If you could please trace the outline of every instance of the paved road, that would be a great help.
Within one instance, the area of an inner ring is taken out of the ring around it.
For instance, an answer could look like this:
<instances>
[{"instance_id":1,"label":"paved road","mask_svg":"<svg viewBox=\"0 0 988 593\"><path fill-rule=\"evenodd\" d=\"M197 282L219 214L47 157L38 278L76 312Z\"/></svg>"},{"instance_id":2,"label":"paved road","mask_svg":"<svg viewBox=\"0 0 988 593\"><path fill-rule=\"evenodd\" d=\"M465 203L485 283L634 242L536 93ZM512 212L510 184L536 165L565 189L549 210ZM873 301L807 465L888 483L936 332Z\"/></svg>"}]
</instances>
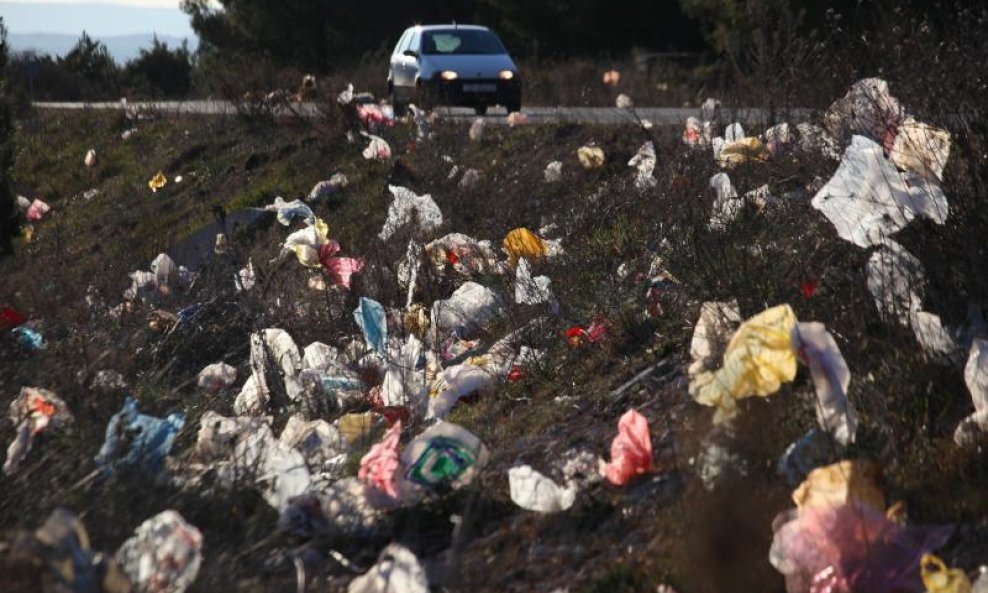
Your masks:
<instances>
[{"instance_id":1,"label":"paved road","mask_svg":"<svg viewBox=\"0 0 988 593\"><path fill-rule=\"evenodd\" d=\"M529 123L561 123L626 124L633 123L638 119L644 119L656 124L682 124L689 116L699 116L699 108L645 107L630 109L594 107L545 107L529 106L521 109L528 117ZM216 115L234 115L238 113L236 105L230 102L201 100L197 101L173 101L128 103L112 102L79 103L57 102L35 102L35 107L42 109L122 109L165 113ZM771 123L767 110L752 108L732 112L725 110L721 115L723 120L732 121ZM472 109L460 108L438 108L440 117L468 120L476 117ZM809 109L796 109L788 113L781 113L774 119L778 121L802 121L808 117ZM290 108L296 113L307 116L319 115L319 106L313 103L300 103ZM499 108L491 110L486 118L491 123L504 123L504 110ZM279 108L279 113L289 114L289 109Z\"/></svg>"}]
</instances>

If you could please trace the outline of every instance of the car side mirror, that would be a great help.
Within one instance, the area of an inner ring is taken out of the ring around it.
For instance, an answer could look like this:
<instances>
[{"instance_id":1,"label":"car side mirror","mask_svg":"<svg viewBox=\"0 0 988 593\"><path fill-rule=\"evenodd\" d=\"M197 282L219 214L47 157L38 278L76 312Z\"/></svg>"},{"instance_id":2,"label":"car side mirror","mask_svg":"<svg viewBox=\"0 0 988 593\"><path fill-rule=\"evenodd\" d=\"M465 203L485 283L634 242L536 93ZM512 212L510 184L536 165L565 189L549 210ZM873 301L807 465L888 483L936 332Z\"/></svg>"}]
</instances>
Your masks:
<instances>
[{"instance_id":1,"label":"car side mirror","mask_svg":"<svg viewBox=\"0 0 988 593\"><path fill-rule=\"evenodd\" d=\"M408 57L412 57L413 58L418 59L419 55L417 51L409 49L403 52L403 55Z\"/></svg>"}]
</instances>

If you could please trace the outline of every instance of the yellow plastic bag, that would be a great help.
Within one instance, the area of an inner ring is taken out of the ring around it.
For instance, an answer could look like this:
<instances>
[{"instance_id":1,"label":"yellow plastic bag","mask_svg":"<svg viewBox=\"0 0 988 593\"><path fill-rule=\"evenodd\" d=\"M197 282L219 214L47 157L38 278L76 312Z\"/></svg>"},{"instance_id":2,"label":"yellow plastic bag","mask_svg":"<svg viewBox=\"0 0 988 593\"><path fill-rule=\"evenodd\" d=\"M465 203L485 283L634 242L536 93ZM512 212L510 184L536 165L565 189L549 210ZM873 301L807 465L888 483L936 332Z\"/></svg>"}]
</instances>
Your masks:
<instances>
[{"instance_id":1,"label":"yellow plastic bag","mask_svg":"<svg viewBox=\"0 0 988 593\"><path fill-rule=\"evenodd\" d=\"M546 242L526 228L516 228L507 233L503 241L503 249L508 255L511 268L516 266L519 258L524 258L532 262L540 261L544 259L548 253L548 246Z\"/></svg>"},{"instance_id":2,"label":"yellow plastic bag","mask_svg":"<svg viewBox=\"0 0 988 593\"><path fill-rule=\"evenodd\" d=\"M306 267L315 268L321 267L320 254L320 247L329 242L328 225L320 218L316 218L315 224L311 227L292 234L295 239L288 245L295 253L300 263Z\"/></svg>"},{"instance_id":3,"label":"yellow plastic bag","mask_svg":"<svg viewBox=\"0 0 988 593\"><path fill-rule=\"evenodd\" d=\"M726 144L718 156L718 163L722 166L734 166L752 160L766 160L770 154L764 145L758 138L752 137L746 137Z\"/></svg>"},{"instance_id":4,"label":"yellow plastic bag","mask_svg":"<svg viewBox=\"0 0 988 593\"><path fill-rule=\"evenodd\" d=\"M160 189L164 187L167 183L167 179L163 172L159 171L148 183L151 190L156 193Z\"/></svg>"},{"instance_id":5,"label":"yellow plastic bag","mask_svg":"<svg viewBox=\"0 0 988 593\"><path fill-rule=\"evenodd\" d=\"M603 166L605 159L604 151L599 147L595 146L582 146L577 150L577 154L580 164L586 169L594 169Z\"/></svg>"},{"instance_id":6,"label":"yellow plastic bag","mask_svg":"<svg viewBox=\"0 0 988 593\"><path fill-rule=\"evenodd\" d=\"M885 512L885 498L877 484L878 468L874 463L866 460L845 460L827 466L815 469L809 473L804 481L792 494L792 499L799 509L825 507L837 507L850 504L870 507L880 512Z\"/></svg>"},{"instance_id":7,"label":"yellow plastic bag","mask_svg":"<svg viewBox=\"0 0 988 593\"><path fill-rule=\"evenodd\" d=\"M780 305L769 309L745 321L738 329L728 344L721 369L699 373L690 378L689 393L698 404L717 407L713 423L721 423L734 417L737 413L737 400L752 396L764 397L776 393L783 383L793 381L797 365L791 342L792 331L797 322L795 315L789 305Z\"/></svg>"},{"instance_id":8,"label":"yellow plastic bag","mask_svg":"<svg viewBox=\"0 0 988 593\"><path fill-rule=\"evenodd\" d=\"M971 593L972 585L966 574L960 569L951 569L938 557L932 554L924 554L920 562L922 580L927 593Z\"/></svg>"}]
</instances>

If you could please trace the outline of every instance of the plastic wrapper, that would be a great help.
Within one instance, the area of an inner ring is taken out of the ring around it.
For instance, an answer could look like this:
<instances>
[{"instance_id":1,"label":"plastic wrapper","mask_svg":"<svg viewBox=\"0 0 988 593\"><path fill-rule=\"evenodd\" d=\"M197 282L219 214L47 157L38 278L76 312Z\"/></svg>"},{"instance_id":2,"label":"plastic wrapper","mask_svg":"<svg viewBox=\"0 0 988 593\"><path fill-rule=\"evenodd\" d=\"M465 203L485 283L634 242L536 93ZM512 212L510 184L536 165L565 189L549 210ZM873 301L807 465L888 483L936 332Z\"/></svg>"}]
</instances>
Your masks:
<instances>
[{"instance_id":1,"label":"plastic wrapper","mask_svg":"<svg viewBox=\"0 0 988 593\"><path fill-rule=\"evenodd\" d=\"M709 179L709 188L714 197L711 217L708 227L715 230L723 230L740 215L744 202L738 197L738 193L732 185L729 176L725 173L717 173Z\"/></svg>"},{"instance_id":2,"label":"plastic wrapper","mask_svg":"<svg viewBox=\"0 0 988 593\"><path fill-rule=\"evenodd\" d=\"M179 513L173 510L166 510L147 520L136 529L133 536L124 542L115 554L115 559L121 570L130 580L133 593L184 593L195 581L202 559L203 537L199 530L185 521Z\"/></svg>"},{"instance_id":3,"label":"plastic wrapper","mask_svg":"<svg viewBox=\"0 0 988 593\"><path fill-rule=\"evenodd\" d=\"M197 383L199 388L211 394L215 394L233 385L236 381L237 374L236 369L232 366L222 362L206 366L199 374Z\"/></svg>"},{"instance_id":4,"label":"plastic wrapper","mask_svg":"<svg viewBox=\"0 0 988 593\"><path fill-rule=\"evenodd\" d=\"M128 396L121 411L114 415L107 425L104 442L95 460L98 466L106 473L117 467L126 467L153 476L161 472L164 466L164 459L170 452L177 434L185 424L184 414L172 413L163 419L138 413L136 400Z\"/></svg>"},{"instance_id":5,"label":"plastic wrapper","mask_svg":"<svg viewBox=\"0 0 988 593\"><path fill-rule=\"evenodd\" d=\"M603 150L597 146L582 146L577 151L577 156L580 163L583 168L588 170L595 169L602 167L606 160Z\"/></svg>"},{"instance_id":6,"label":"plastic wrapper","mask_svg":"<svg viewBox=\"0 0 988 593\"><path fill-rule=\"evenodd\" d=\"M848 505L872 509L883 513L885 509L885 498L876 481L878 477L878 468L874 463L863 460L846 460L812 470L791 496L798 509L815 508L832 508Z\"/></svg>"},{"instance_id":7,"label":"plastic wrapper","mask_svg":"<svg viewBox=\"0 0 988 593\"><path fill-rule=\"evenodd\" d=\"M73 417L64 401L52 392L44 389L33 387L22 387L19 394L9 405L7 417L15 427L15 437L8 447L3 470L4 474L11 475L17 471L31 449L37 436L43 432L63 429L73 421Z\"/></svg>"},{"instance_id":8,"label":"plastic wrapper","mask_svg":"<svg viewBox=\"0 0 988 593\"><path fill-rule=\"evenodd\" d=\"M289 226L295 218L306 220L310 224L314 223L315 219L315 215L309 206L301 200L297 199L287 203L282 197L277 196L272 204L265 206L264 210L276 212L276 217L279 223L285 226Z\"/></svg>"},{"instance_id":9,"label":"plastic wrapper","mask_svg":"<svg viewBox=\"0 0 988 593\"><path fill-rule=\"evenodd\" d=\"M442 274L449 265L459 273L466 275L477 274L496 274L502 271L490 242L486 240L479 241L461 233L451 233L429 243L424 246L424 251L434 270Z\"/></svg>"},{"instance_id":10,"label":"plastic wrapper","mask_svg":"<svg viewBox=\"0 0 988 593\"><path fill-rule=\"evenodd\" d=\"M419 233L430 234L437 230L443 223L443 216L441 211L429 194L420 196L408 189L400 186L389 185L389 189L394 198L389 208L386 222L378 236L385 242L401 228L416 221Z\"/></svg>"},{"instance_id":11,"label":"plastic wrapper","mask_svg":"<svg viewBox=\"0 0 988 593\"><path fill-rule=\"evenodd\" d=\"M319 259L324 269L327 276L331 283L349 290L352 276L362 270L363 266L363 262L359 259L347 257L339 257L335 255L341 250L339 245L335 240L331 240L321 245L319 253Z\"/></svg>"},{"instance_id":12,"label":"plastic wrapper","mask_svg":"<svg viewBox=\"0 0 988 593\"><path fill-rule=\"evenodd\" d=\"M463 335L468 336L472 333L484 327L501 312L501 307L496 294L490 289L476 282L468 281L455 290L450 298L436 301L433 305L431 311L431 323L433 328L441 334L447 334L459 328L463 330Z\"/></svg>"},{"instance_id":13,"label":"plastic wrapper","mask_svg":"<svg viewBox=\"0 0 988 593\"><path fill-rule=\"evenodd\" d=\"M509 259L509 264L512 268L516 266L520 257L536 263L544 261L550 253L550 245L545 241L527 228L521 227L509 231L502 242L502 246Z\"/></svg>"},{"instance_id":14,"label":"plastic wrapper","mask_svg":"<svg viewBox=\"0 0 988 593\"><path fill-rule=\"evenodd\" d=\"M161 189L166 185L168 181L166 176L160 171L156 174L148 181L148 185L154 194Z\"/></svg>"},{"instance_id":15,"label":"plastic wrapper","mask_svg":"<svg viewBox=\"0 0 988 593\"><path fill-rule=\"evenodd\" d=\"M883 143L887 137L893 133L903 119L903 112L897 99L889 94L888 85L884 80L876 78L866 78L854 83L844 97L834 102L828 109L825 115L825 125L829 133L845 145L853 135L861 135Z\"/></svg>"},{"instance_id":16,"label":"plastic wrapper","mask_svg":"<svg viewBox=\"0 0 988 593\"><path fill-rule=\"evenodd\" d=\"M974 412L963 420L954 431L954 440L960 446L969 446L988 436L988 339L977 338L973 340L964 369L964 378L974 406Z\"/></svg>"},{"instance_id":17,"label":"plastic wrapper","mask_svg":"<svg viewBox=\"0 0 988 593\"><path fill-rule=\"evenodd\" d=\"M281 382L286 396L293 402L301 399L303 388L298 376L301 369L301 355L296 344L287 331L277 328L270 328L251 334L251 345L250 362L252 373L234 403L234 412L241 415L257 414L267 409L271 399L271 390L273 382Z\"/></svg>"},{"instance_id":18,"label":"plastic wrapper","mask_svg":"<svg viewBox=\"0 0 988 593\"><path fill-rule=\"evenodd\" d=\"M912 173L900 173L891 162L886 159L881 145L863 136L854 136L842 159L839 167L832 178L817 193L812 200L813 207L822 212L835 227L840 237L861 247L867 247L885 242L890 236L904 227L916 216L926 217L938 224L944 224L949 212L947 199L940 187Z\"/></svg>"},{"instance_id":19,"label":"plastic wrapper","mask_svg":"<svg viewBox=\"0 0 988 593\"><path fill-rule=\"evenodd\" d=\"M562 177L562 169L563 163L560 161L553 161L548 163L544 171L544 178L547 183L555 183L561 181Z\"/></svg>"},{"instance_id":20,"label":"plastic wrapper","mask_svg":"<svg viewBox=\"0 0 988 593\"><path fill-rule=\"evenodd\" d=\"M26 217L29 221L36 222L41 221L51 209L50 205L39 199L34 199L27 209L26 213Z\"/></svg>"},{"instance_id":21,"label":"plastic wrapper","mask_svg":"<svg viewBox=\"0 0 988 593\"><path fill-rule=\"evenodd\" d=\"M792 345L791 335L797 321L791 308L787 305L780 305L769 309L744 322L731 339L724 354L722 367L714 372L704 371L690 376L689 393L699 404L716 407L714 422L719 423L733 418L737 413L737 400L752 396L764 397L776 393L783 383L792 381L796 372L796 360Z\"/></svg>"},{"instance_id":22,"label":"plastic wrapper","mask_svg":"<svg viewBox=\"0 0 988 593\"><path fill-rule=\"evenodd\" d=\"M426 418L442 418L449 412L460 399L475 392L492 390L501 379L503 369L492 362L488 356L471 357L461 364L450 366L444 369L431 387L427 407Z\"/></svg>"},{"instance_id":23,"label":"plastic wrapper","mask_svg":"<svg viewBox=\"0 0 988 593\"><path fill-rule=\"evenodd\" d=\"M682 137L683 143L692 147L699 146L705 144L703 134L702 126L700 120L691 116L686 120Z\"/></svg>"},{"instance_id":24,"label":"plastic wrapper","mask_svg":"<svg viewBox=\"0 0 988 593\"><path fill-rule=\"evenodd\" d=\"M362 152L362 156L368 160L373 160L386 161L390 159L392 155L392 150L389 144L383 139L374 135L366 134L369 140L368 144Z\"/></svg>"},{"instance_id":25,"label":"plastic wrapper","mask_svg":"<svg viewBox=\"0 0 988 593\"><path fill-rule=\"evenodd\" d=\"M567 510L574 504L578 490L574 483L563 487L544 475L534 470L531 466L522 465L508 469L509 488L512 501L520 507L526 510L542 513L554 513Z\"/></svg>"},{"instance_id":26,"label":"plastic wrapper","mask_svg":"<svg viewBox=\"0 0 988 593\"><path fill-rule=\"evenodd\" d=\"M408 444L400 455L405 479L429 491L440 491L448 488L457 489L468 485L486 464L489 457L488 451L479 438L460 426L445 421L434 425L419 435Z\"/></svg>"},{"instance_id":27,"label":"plastic wrapper","mask_svg":"<svg viewBox=\"0 0 988 593\"><path fill-rule=\"evenodd\" d=\"M847 390L850 383L850 372L835 340L822 323L797 323L793 331L793 345L800 357L810 368L817 398L815 409L818 423L820 428L832 435L837 442L846 446L854 441L858 420L857 413L847 398Z\"/></svg>"},{"instance_id":28,"label":"plastic wrapper","mask_svg":"<svg viewBox=\"0 0 988 593\"><path fill-rule=\"evenodd\" d=\"M399 420L388 431L381 442L375 444L361 460L358 478L380 492L394 499L399 498L398 487L398 480L400 464L398 447L403 423Z\"/></svg>"},{"instance_id":29,"label":"plastic wrapper","mask_svg":"<svg viewBox=\"0 0 988 593\"><path fill-rule=\"evenodd\" d=\"M347 593L429 593L428 579L416 556L409 550L400 544L392 543L382 550L377 563L367 572L355 578L348 587Z\"/></svg>"},{"instance_id":30,"label":"plastic wrapper","mask_svg":"<svg viewBox=\"0 0 988 593\"><path fill-rule=\"evenodd\" d=\"M360 297L358 308L354 312L354 318L357 324L362 330L365 342L368 348L383 356L387 356L388 330L384 308L377 301L364 297Z\"/></svg>"},{"instance_id":31,"label":"plastic wrapper","mask_svg":"<svg viewBox=\"0 0 988 593\"><path fill-rule=\"evenodd\" d=\"M942 181L942 174L949 157L951 145L951 136L946 130L922 123L909 117L897 128L895 139L889 154L889 159L901 170L911 172L932 182Z\"/></svg>"},{"instance_id":32,"label":"plastic wrapper","mask_svg":"<svg viewBox=\"0 0 988 593\"><path fill-rule=\"evenodd\" d=\"M653 188L657 185L657 181L654 176L654 172L656 165L656 154L653 142L648 141L639 148L635 156L628 161L628 166L636 168L635 187L640 190Z\"/></svg>"},{"instance_id":33,"label":"plastic wrapper","mask_svg":"<svg viewBox=\"0 0 988 593\"><path fill-rule=\"evenodd\" d=\"M520 258L516 267L515 291L514 296L516 303L521 304L536 305L549 302L554 298L551 289L551 280L545 276L532 277L531 266L526 258Z\"/></svg>"},{"instance_id":34,"label":"plastic wrapper","mask_svg":"<svg viewBox=\"0 0 988 593\"><path fill-rule=\"evenodd\" d=\"M766 130L763 135L764 144L769 153L773 157L781 156L786 153L792 145L793 140L788 123L780 123Z\"/></svg>"},{"instance_id":35,"label":"plastic wrapper","mask_svg":"<svg viewBox=\"0 0 988 593\"><path fill-rule=\"evenodd\" d=\"M972 584L963 570L955 568L950 568L938 557L929 553L923 555L920 561L921 578L927 593L972 593Z\"/></svg>"},{"instance_id":36,"label":"plastic wrapper","mask_svg":"<svg viewBox=\"0 0 988 593\"><path fill-rule=\"evenodd\" d=\"M618 425L619 432L611 444L611 461L602 466L602 473L607 480L614 485L621 486L626 484L634 477L652 470L652 447L647 420L636 411L632 409L625 413L620 419Z\"/></svg>"},{"instance_id":37,"label":"plastic wrapper","mask_svg":"<svg viewBox=\"0 0 988 593\"><path fill-rule=\"evenodd\" d=\"M867 286L874 298L877 309L885 321L896 321L905 328L911 325L911 313L920 310L926 289L927 282L922 263L914 256L906 251L904 247L892 241L888 241L872 254L866 265Z\"/></svg>"}]
</instances>

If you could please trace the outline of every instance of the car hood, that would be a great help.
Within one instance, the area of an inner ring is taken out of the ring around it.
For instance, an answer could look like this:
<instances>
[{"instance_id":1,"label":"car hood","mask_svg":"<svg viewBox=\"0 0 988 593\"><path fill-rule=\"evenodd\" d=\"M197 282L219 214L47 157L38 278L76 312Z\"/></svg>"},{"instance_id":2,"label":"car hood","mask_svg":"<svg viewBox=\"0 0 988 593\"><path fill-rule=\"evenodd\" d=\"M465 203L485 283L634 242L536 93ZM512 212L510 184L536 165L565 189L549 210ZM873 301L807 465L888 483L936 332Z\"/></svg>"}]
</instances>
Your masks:
<instances>
[{"instance_id":1,"label":"car hood","mask_svg":"<svg viewBox=\"0 0 988 593\"><path fill-rule=\"evenodd\" d=\"M518 71L515 65L507 54L496 54L494 55L423 55L421 64L423 77L430 77L437 72L447 70L456 71L463 78L497 78L502 70Z\"/></svg>"}]
</instances>

